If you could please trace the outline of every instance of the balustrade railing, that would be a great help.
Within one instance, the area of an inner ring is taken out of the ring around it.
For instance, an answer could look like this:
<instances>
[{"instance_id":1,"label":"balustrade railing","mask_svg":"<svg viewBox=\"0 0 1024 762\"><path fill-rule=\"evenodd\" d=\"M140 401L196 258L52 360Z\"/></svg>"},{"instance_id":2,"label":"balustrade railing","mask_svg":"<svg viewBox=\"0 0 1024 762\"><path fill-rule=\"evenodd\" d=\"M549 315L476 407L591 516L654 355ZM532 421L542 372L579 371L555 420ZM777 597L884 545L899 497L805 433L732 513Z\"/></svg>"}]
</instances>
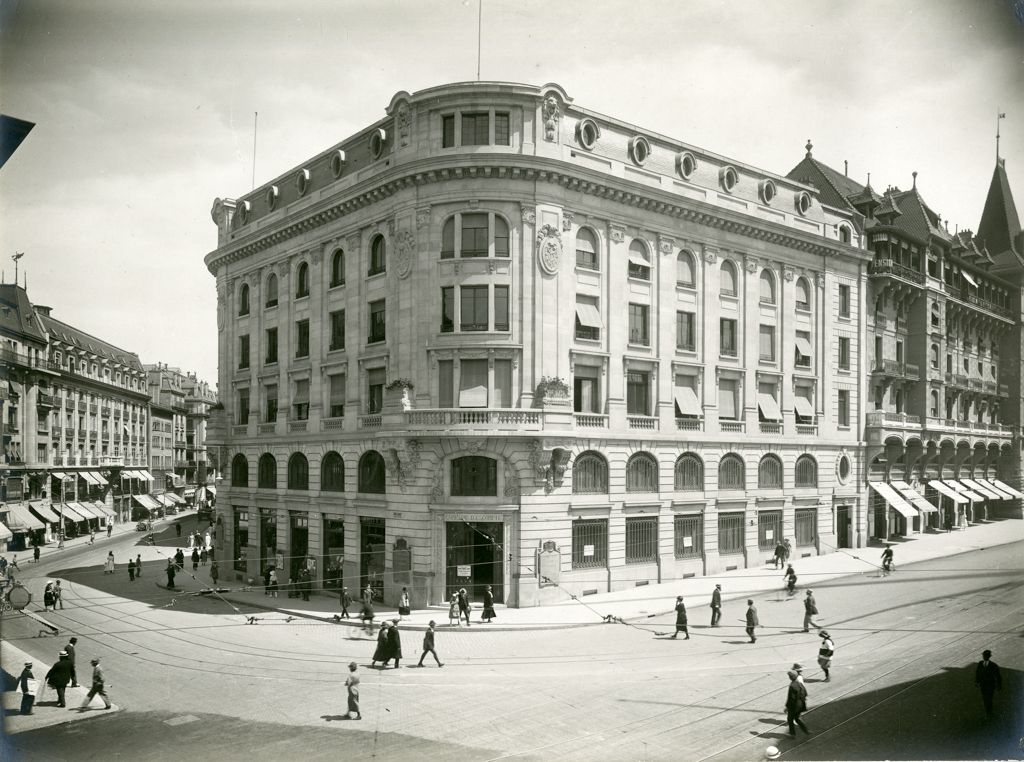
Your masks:
<instances>
[{"instance_id":1,"label":"balustrade railing","mask_svg":"<svg viewBox=\"0 0 1024 762\"><path fill-rule=\"evenodd\" d=\"M658 418L650 416L641 416L631 415L627 417L627 424L629 429L650 430L658 430Z\"/></svg>"},{"instance_id":2,"label":"balustrade railing","mask_svg":"<svg viewBox=\"0 0 1024 762\"><path fill-rule=\"evenodd\" d=\"M575 414L575 423L578 428L607 428L608 424L608 416L599 414Z\"/></svg>"},{"instance_id":3,"label":"balustrade railing","mask_svg":"<svg viewBox=\"0 0 1024 762\"><path fill-rule=\"evenodd\" d=\"M692 417L690 418L675 418L677 432L678 431L703 431L703 418Z\"/></svg>"},{"instance_id":4,"label":"balustrade railing","mask_svg":"<svg viewBox=\"0 0 1024 762\"><path fill-rule=\"evenodd\" d=\"M725 420L719 419L719 429L724 433L741 433L745 431L745 421L737 420Z\"/></svg>"}]
</instances>

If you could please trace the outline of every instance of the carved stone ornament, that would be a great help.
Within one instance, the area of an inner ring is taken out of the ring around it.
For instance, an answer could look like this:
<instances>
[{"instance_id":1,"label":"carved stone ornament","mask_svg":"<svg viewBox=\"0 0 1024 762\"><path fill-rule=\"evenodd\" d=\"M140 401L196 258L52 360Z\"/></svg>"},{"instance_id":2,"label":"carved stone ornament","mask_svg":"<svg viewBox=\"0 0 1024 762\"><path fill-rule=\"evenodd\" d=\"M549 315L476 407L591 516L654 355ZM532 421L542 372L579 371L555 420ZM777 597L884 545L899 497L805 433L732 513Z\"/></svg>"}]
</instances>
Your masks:
<instances>
[{"instance_id":1,"label":"carved stone ornament","mask_svg":"<svg viewBox=\"0 0 1024 762\"><path fill-rule=\"evenodd\" d=\"M437 468L435 471L434 479L430 491L430 497L431 501L437 503L442 501L444 497L443 490L443 469Z\"/></svg>"},{"instance_id":2,"label":"carved stone ornament","mask_svg":"<svg viewBox=\"0 0 1024 762\"><path fill-rule=\"evenodd\" d=\"M219 197L214 199L211 209L211 216L212 220L215 224L220 225L224 218L225 208L222 201Z\"/></svg>"},{"instance_id":3,"label":"carved stone ornament","mask_svg":"<svg viewBox=\"0 0 1024 762\"><path fill-rule=\"evenodd\" d=\"M565 232L571 231L574 219L574 214L570 212L563 210L562 217L562 230Z\"/></svg>"},{"instance_id":4,"label":"carved stone ornament","mask_svg":"<svg viewBox=\"0 0 1024 762\"><path fill-rule=\"evenodd\" d=\"M560 116L560 109L558 99L553 95L550 94L545 97L543 104L542 112L545 136L546 140L552 142L556 140L558 123Z\"/></svg>"},{"instance_id":5,"label":"carved stone ornament","mask_svg":"<svg viewBox=\"0 0 1024 762\"><path fill-rule=\"evenodd\" d=\"M223 332L225 325L226 300L223 288L218 287L217 290L217 313L218 331Z\"/></svg>"},{"instance_id":6,"label":"carved stone ornament","mask_svg":"<svg viewBox=\"0 0 1024 762\"><path fill-rule=\"evenodd\" d=\"M664 237L659 239L659 251L665 255L670 255L673 253L674 245L674 240L671 238Z\"/></svg>"},{"instance_id":7,"label":"carved stone ornament","mask_svg":"<svg viewBox=\"0 0 1024 762\"><path fill-rule=\"evenodd\" d=\"M395 223L394 219L388 219L386 223L387 234L389 238L393 238L395 233Z\"/></svg>"},{"instance_id":8,"label":"carved stone ornament","mask_svg":"<svg viewBox=\"0 0 1024 762\"><path fill-rule=\"evenodd\" d=\"M504 483L503 494L507 497L516 497L520 495L520 490L518 476L510 461L506 460L504 464Z\"/></svg>"},{"instance_id":9,"label":"carved stone ornament","mask_svg":"<svg viewBox=\"0 0 1024 762\"><path fill-rule=\"evenodd\" d=\"M402 102L398 108L396 120L400 143L401 147L408 145L410 122L410 114L408 105Z\"/></svg>"},{"instance_id":10,"label":"carved stone ornament","mask_svg":"<svg viewBox=\"0 0 1024 762\"><path fill-rule=\"evenodd\" d=\"M286 278L290 271L290 265L286 262L285 262L278 265L278 272L279 276L282 280Z\"/></svg>"},{"instance_id":11,"label":"carved stone ornament","mask_svg":"<svg viewBox=\"0 0 1024 762\"><path fill-rule=\"evenodd\" d=\"M360 245L361 237L359 233L355 233L347 237L347 248L352 251L357 251Z\"/></svg>"},{"instance_id":12,"label":"carved stone ornament","mask_svg":"<svg viewBox=\"0 0 1024 762\"><path fill-rule=\"evenodd\" d=\"M537 241L537 252L538 264L547 275L556 275L559 270L562 251L561 234L558 229L550 225L545 225L538 230Z\"/></svg>"},{"instance_id":13,"label":"carved stone ornament","mask_svg":"<svg viewBox=\"0 0 1024 762\"><path fill-rule=\"evenodd\" d=\"M429 224L431 216L431 210L428 206L427 208L421 208L416 210L416 227L421 228Z\"/></svg>"},{"instance_id":14,"label":"carved stone ornament","mask_svg":"<svg viewBox=\"0 0 1024 762\"><path fill-rule=\"evenodd\" d=\"M571 449L558 447L547 449L543 448L539 440L533 440L530 460L539 483L543 484L546 492L550 492L561 484L571 456Z\"/></svg>"},{"instance_id":15,"label":"carved stone ornament","mask_svg":"<svg viewBox=\"0 0 1024 762\"><path fill-rule=\"evenodd\" d=\"M399 278L404 278L408 276L412 269L413 259L413 255L415 248L415 239L410 231L406 230L400 232L397 237L396 246L396 269Z\"/></svg>"},{"instance_id":16,"label":"carved stone ornament","mask_svg":"<svg viewBox=\"0 0 1024 762\"><path fill-rule=\"evenodd\" d=\"M317 249L312 252L311 257L311 261L314 266L320 266L322 259L322 253L320 249Z\"/></svg>"},{"instance_id":17,"label":"carved stone ornament","mask_svg":"<svg viewBox=\"0 0 1024 762\"><path fill-rule=\"evenodd\" d=\"M706 248L703 253L703 257L705 262L709 264L714 264L717 260L717 251L713 249Z\"/></svg>"},{"instance_id":18,"label":"carved stone ornament","mask_svg":"<svg viewBox=\"0 0 1024 762\"><path fill-rule=\"evenodd\" d=\"M625 229L620 226L612 225L609 229L609 234L613 243L620 243L624 242L625 236Z\"/></svg>"},{"instance_id":19,"label":"carved stone ornament","mask_svg":"<svg viewBox=\"0 0 1024 762\"><path fill-rule=\"evenodd\" d=\"M486 442L483 438L461 438L459 441L460 447L463 451L474 454L483 450Z\"/></svg>"},{"instance_id":20,"label":"carved stone ornament","mask_svg":"<svg viewBox=\"0 0 1024 762\"><path fill-rule=\"evenodd\" d=\"M795 272L793 268L787 267L783 267L783 276L784 280L788 282L792 282L795 276Z\"/></svg>"},{"instance_id":21,"label":"carved stone ornament","mask_svg":"<svg viewBox=\"0 0 1024 762\"><path fill-rule=\"evenodd\" d=\"M521 209L521 216L522 222L532 224L536 223L536 212L534 208L522 206Z\"/></svg>"},{"instance_id":22,"label":"carved stone ornament","mask_svg":"<svg viewBox=\"0 0 1024 762\"><path fill-rule=\"evenodd\" d=\"M750 257L744 257L744 265L747 272L754 274L757 270L759 265L757 259Z\"/></svg>"},{"instance_id":23,"label":"carved stone ornament","mask_svg":"<svg viewBox=\"0 0 1024 762\"><path fill-rule=\"evenodd\" d=\"M823 273L815 273L815 281L817 289L824 289L825 285L825 279Z\"/></svg>"}]
</instances>

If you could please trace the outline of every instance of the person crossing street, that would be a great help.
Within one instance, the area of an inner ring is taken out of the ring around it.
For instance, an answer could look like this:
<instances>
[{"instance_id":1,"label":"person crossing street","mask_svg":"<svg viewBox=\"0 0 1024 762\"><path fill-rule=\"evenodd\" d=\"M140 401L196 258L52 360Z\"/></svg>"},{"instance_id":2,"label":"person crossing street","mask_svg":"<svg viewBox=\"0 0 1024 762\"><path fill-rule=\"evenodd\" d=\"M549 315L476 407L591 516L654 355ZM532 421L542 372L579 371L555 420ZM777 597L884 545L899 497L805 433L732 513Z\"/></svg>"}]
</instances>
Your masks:
<instances>
[{"instance_id":1,"label":"person crossing street","mask_svg":"<svg viewBox=\"0 0 1024 762\"><path fill-rule=\"evenodd\" d=\"M815 601L812 590L807 590L804 601L805 613L803 623L803 632L809 632L809 626L819 627L813 621L813 617L819 613Z\"/></svg>"},{"instance_id":2,"label":"person crossing street","mask_svg":"<svg viewBox=\"0 0 1024 762\"><path fill-rule=\"evenodd\" d=\"M686 635L685 639L689 639L687 615L685 605L683 601L683 596L677 596L675 608L676 614L676 630L671 636L674 640L681 631Z\"/></svg>"},{"instance_id":3,"label":"person crossing street","mask_svg":"<svg viewBox=\"0 0 1024 762\"><path fill-rule=\"evenodd\" d=\"M716 584L713 592L710 606L712 610L711 627L717 627L721 618L722 612L721 589L721 584Z\"/></svg>"},{"instance_id":4,"label":"person crossing street","mask_svg":"<svg viewBox=\"0 0 1024 762\"><path fill-rule=\"evenodd\" d=\"M90 661L93 666L92 685L83 703L79 708L79 711L85 711L88 707L94 697L98 694L103 700L105 705L103 709L110 709L112 705L105 691L105 680L99 657L95 657Z\"/></svg>"},{"instance_id":5,"label":"person crossing street","mask_svg":"<svg viewBox=\"0 0 1024 762\"><path fill-rule=\"evenodd\" d=\"M419 660L418 667L423 667L423 662L428 652L433 656L438 667L442 667L445 665L439 659L438 655L435 649L435 621L431 620L426 631L425 631L421 656Z\"/></svg>"}]
</instances>

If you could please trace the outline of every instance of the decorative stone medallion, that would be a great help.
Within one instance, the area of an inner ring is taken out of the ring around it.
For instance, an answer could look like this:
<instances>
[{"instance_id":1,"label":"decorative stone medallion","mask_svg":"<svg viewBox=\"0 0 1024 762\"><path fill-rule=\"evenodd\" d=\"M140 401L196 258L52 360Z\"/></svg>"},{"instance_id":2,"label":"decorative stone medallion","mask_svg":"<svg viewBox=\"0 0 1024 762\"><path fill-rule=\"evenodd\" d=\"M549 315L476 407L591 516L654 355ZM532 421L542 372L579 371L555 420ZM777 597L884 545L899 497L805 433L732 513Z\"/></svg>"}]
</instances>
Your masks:
<instances>
[{"instance_id":1,"label":"decorative stone medallion","mask_svg":"<svg viewBox=\"0 0 1024 762\"><path fill-rule=\"evenodd\" d=\"M555 227L546 224L538 230L537 241L537 250L538 264L547 275L554 275L558 273L562 253L561 232Z\"/></svg>"},{"instance_id":2,"label":"decorative stone medallion","mask_svg":"<svg viewBox=\"0 0 1024 762\"><path fill-rule=\"evenodd\" d=\"M396 267L399 278L404 278L408 276L411 271L413 262L413 254L415 247L415 239L410 231L405 230L398 233L396 244Z\"/></svg>"}]
</instances>

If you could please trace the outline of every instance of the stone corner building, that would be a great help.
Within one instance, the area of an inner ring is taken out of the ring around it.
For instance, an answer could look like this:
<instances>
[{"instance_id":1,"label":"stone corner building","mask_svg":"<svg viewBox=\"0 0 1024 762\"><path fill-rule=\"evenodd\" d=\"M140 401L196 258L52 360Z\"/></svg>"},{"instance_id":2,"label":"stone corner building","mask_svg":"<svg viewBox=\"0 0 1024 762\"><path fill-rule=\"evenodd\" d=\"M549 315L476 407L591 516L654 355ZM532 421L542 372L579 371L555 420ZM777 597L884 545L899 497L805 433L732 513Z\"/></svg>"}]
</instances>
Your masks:
<instances>
[{"instance_id":1,"label":"stone corner building","mask_svg":"<svg viewBox=\"0 0 1024 762\"><path fill-rule=\"evenodd\" d=\"M210 435L226 454L218 537L238 577L257 577L280 558L285 581L305 565L322 588L372 586L391 603L408 586L416 606L443 601L461 586L478 596L489 583L498 600L514 606L540 605L579 595L764 564L781 537L791 538L796 557L865 545L871 535L863 431L870 386L871 250L867 217L852 203L826 197L814 180L777 175L579 107L560 87L474 81L395 95L381 121L240 198L214 201L219 247L205 258L218 292L219 384L224 409L211 418Z\"/></svg>"}]
</instances>

